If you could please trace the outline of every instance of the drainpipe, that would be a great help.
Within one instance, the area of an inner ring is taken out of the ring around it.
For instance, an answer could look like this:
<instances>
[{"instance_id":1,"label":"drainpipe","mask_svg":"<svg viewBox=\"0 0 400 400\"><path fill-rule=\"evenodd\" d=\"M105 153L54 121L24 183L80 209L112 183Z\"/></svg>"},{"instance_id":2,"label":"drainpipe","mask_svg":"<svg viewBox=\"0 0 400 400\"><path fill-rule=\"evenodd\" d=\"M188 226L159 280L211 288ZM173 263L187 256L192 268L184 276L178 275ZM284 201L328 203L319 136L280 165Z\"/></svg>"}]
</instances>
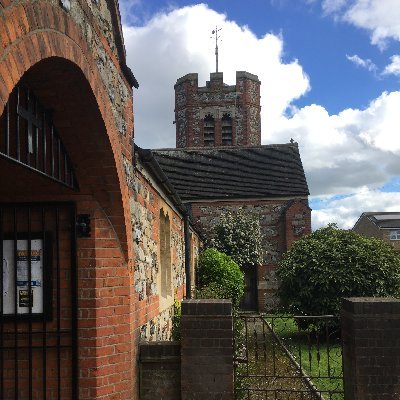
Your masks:
<instances>
[{"instance_id":1,"label":"drainpipe","mask_svg":"<svg viewBox=\"0 0 400 400\"><path fill-rule=\"evenodd\" d=\"M184 231L185 253L185 263L186 285L186 296L187 300L192 298L191 289L191 270L190 266L191 256L190 230L189 227L190 227L189 220L189 213L186 211L184 214Z\"/></svg>"}]
</instances>

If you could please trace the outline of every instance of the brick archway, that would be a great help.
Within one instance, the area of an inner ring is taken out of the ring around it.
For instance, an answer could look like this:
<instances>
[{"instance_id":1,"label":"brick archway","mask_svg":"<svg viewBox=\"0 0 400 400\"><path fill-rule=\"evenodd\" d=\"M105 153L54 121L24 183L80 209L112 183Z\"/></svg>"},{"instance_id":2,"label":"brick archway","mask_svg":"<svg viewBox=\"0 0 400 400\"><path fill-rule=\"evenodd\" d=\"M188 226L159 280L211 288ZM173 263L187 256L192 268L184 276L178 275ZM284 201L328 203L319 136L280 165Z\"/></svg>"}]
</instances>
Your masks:
<instances>
[{"instance_id":1,"label":"brick archway","mask_svg":"<svg viewBox=\"0 0 400 400\"><path fill-rule=\"evenodd\" d=\"M117 234L126 259L131 252L131 228L128 191L125 181L120 137L111 108L110 100L104 86L91 51L83 38L80 28L60 7L56 7L44 1L13 5L6 8L0 20L0 46L6 50L0 55L0 114L2 113L11 92L22 78L34 83L34 89L45 99L51 81L57 83L56 87L63 87L58 94L60 108L54 117L64 123L68 123L60 113L63 108L79 110L79 103L83 108L88 104L82 93L91 93L95 103L91 100L90 112L97 114L97 133L86 132L86 141L75 142L69 137L64 138L66 146L70 148L73 161L80 164L84 162L92 177L91 182L81 174L81 178L88 184L105 211ZM57 74L57 67L71 75L69 87L62 74ZM86 154L92 154L92 160L83 160L79 155L86 146ZM96 162L107 168L108 174L101 173L101 167L96 173ZM90 151L95 140L101 143L96 143L97 149ZM74 89L78 96L78 101L74 105ZM85 90L77 90L76 85L86 86ZM124 146L125 151L129 151L129 146ZM65 93L71 94L65 97Z\"/></svg>"},{"instance_id":2,"label":"brick archway","mask_svg":"<svg viewBox=\"0 0 400 400\"><path fill-rule=\"evenodd\" d=\"M0 167L7 165L0 174L0 180L8 174L9 193L3 186L0 200L13 202L23 200L24 190L30 201L39 202L57 199L76 202L79 213L89 209L94 221L93 237L86 239L79 239L77 244L78 272L77 303L79 391L81 399L118 397L122 399L135 398L137 388L135 363L136 351L133 330L133 290L131 270L125 265L133 263L133 247L128 188L124 170L123 155L129 159L132 153L128 135L122 136L118 130L109 93L98 69L93 51L89 48L80 26L75 23L70 13L65 12L55 1L53 5L47 0L16 2L0 0L0 116L12 92L18 84L25 84L39 97L45 107L52 109L54 123L74 165L80 189L78 194L54 184L46 185L45 178L34 175L25 168L0 159ZM120 78L125 81L117 58L100 32L101 43ZM132 131L132 102L128 91L128 100L124 105L127 133ZM19 190L12 178L16 173L21 180L30 183L28 188L21 184ZM30 190L32 182L44 188L42 196L39 189ZM88 8L85 0L77 0L76 4ZM97 29L90 19L93 29Z\"/></svg>"}]
</instances>

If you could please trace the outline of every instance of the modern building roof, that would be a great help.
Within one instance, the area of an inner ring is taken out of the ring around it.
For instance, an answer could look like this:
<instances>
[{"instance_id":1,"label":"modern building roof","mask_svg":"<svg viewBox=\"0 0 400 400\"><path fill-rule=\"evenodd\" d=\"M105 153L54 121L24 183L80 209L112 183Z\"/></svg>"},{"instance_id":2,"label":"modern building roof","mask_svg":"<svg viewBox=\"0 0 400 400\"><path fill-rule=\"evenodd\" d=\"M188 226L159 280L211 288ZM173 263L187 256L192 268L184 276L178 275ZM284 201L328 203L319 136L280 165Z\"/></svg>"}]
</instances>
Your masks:
<instances>
[{"instance_id":1,"label":"modern building roof","mask_svg":"<svg viewBox=\"0 0 400 400\"><path fill-rule=\"evenodd\" d=\"M309 191L298 149L297 142L288 144L270 145L246 147L223 147L147 150L140 149L144 158L152 156L157 162L171 184L184 202L200 200L218 199L256 198L294 196L309 196Z\"/></svg>"},{"instance_id":2,"label":"modern building roof","mask_svg":"<svg viewBox=\"0 0 400 400\"><path fill-rule=\"evenodd\" d=\"M360 221L364 218L366 218L373 223L380 229L400 229L400 212L363 212L360 217L356 223L353 229L355 228Z\"/></svg>"}]
</instances>

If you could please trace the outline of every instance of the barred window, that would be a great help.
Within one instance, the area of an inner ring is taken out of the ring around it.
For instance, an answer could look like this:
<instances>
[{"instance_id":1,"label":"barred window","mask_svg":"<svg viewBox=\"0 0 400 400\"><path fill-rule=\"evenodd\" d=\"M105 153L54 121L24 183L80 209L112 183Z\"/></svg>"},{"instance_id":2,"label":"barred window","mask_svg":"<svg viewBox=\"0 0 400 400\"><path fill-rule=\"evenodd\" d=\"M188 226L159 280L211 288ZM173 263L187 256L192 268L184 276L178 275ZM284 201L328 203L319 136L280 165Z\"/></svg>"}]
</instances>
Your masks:
<instances>
[{"instance_id":1,"label":"barred window","mask_svg":"<svg viewBox=\"0 0 400 400\"><path fill-rule=\"evenodd\" d=\"M43 107L39 100L31 90L19 85L13 90L3 113L0 117L0 155L10 160L42 174L73 189L77 189L77 183L71 161L59 135L52 122L51 112Z\"/></svg>"},{"instance_id":2,"label":"barred window","mask_svg":"<svg viewBox=\"0 0 400 400\"><path fill-rule=\"evenodd\" d=\"M230 115L226 113L224 113L221 121L222 125L222 145L225 146L229 146L233 144L232 141L232 119Z\"/></svg>"},{"instance_id":3,"label":"barred window","mask_svg":"<svg viewBox=\"0 0 400 400\"><path fill-rule=\"evenodd\" d=\"M215 142L215 122L214 118L211 114L207 114L204 119L204 145L207 146L213 146Z\"/></svg>"}]
</instances>

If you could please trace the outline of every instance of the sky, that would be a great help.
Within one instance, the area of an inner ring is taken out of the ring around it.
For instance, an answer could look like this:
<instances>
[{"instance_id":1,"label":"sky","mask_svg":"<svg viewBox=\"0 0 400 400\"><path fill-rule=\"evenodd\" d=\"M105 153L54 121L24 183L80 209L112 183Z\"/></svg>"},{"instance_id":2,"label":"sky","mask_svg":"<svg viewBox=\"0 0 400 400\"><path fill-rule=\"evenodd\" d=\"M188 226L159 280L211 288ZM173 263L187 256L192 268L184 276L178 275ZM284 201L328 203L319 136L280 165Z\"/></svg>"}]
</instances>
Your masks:
<instances>
[{"instance_id":1,"label":"sky","mask_svg":"<svg viewBox=\"0 0 400 400\"><path fill-rule=\"evenodd\" d=\"M134 93L135 143L144 148L175 147L174 102L174 84L179 77L195 72L199 73L199 85L203 87L211 72L215 72L214 42L211 33L215 27L222 28L219 49L219 71L224 72L224 83L235 84L235 71L244 70L257 75L261 82L261 96L262 144L287 143L293 138L298 144L309 187L313 230L333 222L345 229L351 229L363 211L400 211L400 0L211 0L203 3L187 0L120 0L120 5L128 63L140 85Z\"/></svg>"}]
</instances>

